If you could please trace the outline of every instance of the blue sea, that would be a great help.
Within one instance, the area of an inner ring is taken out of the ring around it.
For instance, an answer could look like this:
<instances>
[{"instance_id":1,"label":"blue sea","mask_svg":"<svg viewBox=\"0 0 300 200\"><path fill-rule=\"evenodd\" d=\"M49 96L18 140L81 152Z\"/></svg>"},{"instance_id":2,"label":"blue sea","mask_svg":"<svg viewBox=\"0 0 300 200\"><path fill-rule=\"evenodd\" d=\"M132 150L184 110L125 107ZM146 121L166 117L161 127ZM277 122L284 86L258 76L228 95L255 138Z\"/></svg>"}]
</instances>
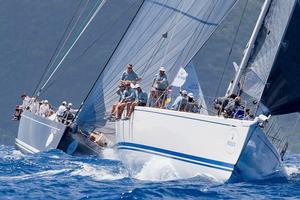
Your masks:
<instances>
[{"instance_id":1,"label":"blue sea","mask_svg":"<svg viewBox=\"0 0 300 200\"><path fill-rule=\"evenodd\" d=\"M117 158L115 151L106 149L102 158L95 156L70 156L61 151L57 150L31 155L22 153L11 146L6 146L2 145L0 148L0 198L3 199L300 199L300 155L295 155L291 154L286 156L285 166L289 175L288 181L278 180L271 180L260 182L242 182L221 184L201 177L196 177L189 179L184 179L177 177L175 169L168 162L157 160L143 167L140 172L133 176L128 171Z\"/></svg>"}]
</instances>

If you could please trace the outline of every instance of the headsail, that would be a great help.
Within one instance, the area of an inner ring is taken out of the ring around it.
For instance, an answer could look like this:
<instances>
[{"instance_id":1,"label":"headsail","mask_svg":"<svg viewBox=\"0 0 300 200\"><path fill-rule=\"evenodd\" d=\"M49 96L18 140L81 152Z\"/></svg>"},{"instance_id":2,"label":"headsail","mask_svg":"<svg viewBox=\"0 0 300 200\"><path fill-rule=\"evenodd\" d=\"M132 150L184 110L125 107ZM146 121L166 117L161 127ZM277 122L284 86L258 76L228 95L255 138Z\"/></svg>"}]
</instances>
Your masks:
<instances>
[{"instance_id":1,"label":"headsail","mask_svg":"<svg viewBox=\"0 0 300 200\"><path fill-rule=\"evenodd\" d=\"M299 31L300 17L300 4L298 3L296 7L284 40L281 46L277 61L276 61L269 78L268 83L263 95L263 102L267 105L269 109L272 114L283 114L295 112L300 112L300 89L299 84L300 70L299 68L300 58L298 54L300 51L300 42L298 38Z\"/></svg>"},{"instance_id":2,"label":"headsail","mask_svg":"<svg viewBox=\"0 0 300 200\"><path fill-rule=\"evenodd\" d=\"M242 87L244 93L245 93L255 100L260 100L261 98L266 84L271 70L273 66L277 56L279 49L287 28L291 16L293 12L296 0L288 0L284 1L278 0L273 0L264 21L264 23L260 30L252 55L250 58L246 71L244 75L244 79Z\"/></svg>"},{"instance_id":3,"label":"headsail","mask_svg":"<svg viewBox=\"0 0 300 200\"><path fill-rule=\"evenodd\" d=\"M118 83L127 63L132 63L135 67L135 71L142 76L141 85L145 91L149 91L153 78L159 67L163 66L167 69L167 73L170 80L173 80L179 68L187 65L191 59L199 50L209 38L219 24L233 6L236 0L193 0L187 1L175 0L171 1L161 0L145 0L143 5L119 46L109 62L103 75L99 80L94 90L87 100L83 109L79 116L78 123L82 126L103 126L105 122L104 116L110 109L112 105L117 99L115 92Z\"/></svg>"}]
</instances>

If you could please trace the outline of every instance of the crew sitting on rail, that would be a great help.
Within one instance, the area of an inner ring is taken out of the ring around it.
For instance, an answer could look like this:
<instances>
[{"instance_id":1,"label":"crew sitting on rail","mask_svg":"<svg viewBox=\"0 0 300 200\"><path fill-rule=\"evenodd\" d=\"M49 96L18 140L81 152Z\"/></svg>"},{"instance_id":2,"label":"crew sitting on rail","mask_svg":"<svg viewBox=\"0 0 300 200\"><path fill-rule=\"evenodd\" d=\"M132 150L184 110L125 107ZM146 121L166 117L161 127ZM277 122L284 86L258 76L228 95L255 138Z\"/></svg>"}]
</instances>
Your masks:
<instances>
[{"instance_id":1,"label":"crew sitting on rail","mask_svg":"<svg viewBox=\"0 0 300 200\"><path fill-rule=\"evenodd\" d=\"M14 116L13 116L12 120L20 120L21 114L23 111L24 110L28 110L29 108L31 98L25 94L22 94L21 97L22 101L22 105L16 105L15 112Z\"/></svg>"},{"instance_id":2,"label":"crew sitting on rail","mask_svg":"<svg viewBox=\"0 0 300 200\"><path fill-rule=\"evenodd\" d=\"M185 109L186 112L199 113L201 108L201 106L199 106L199 105L195 100L193 94L194 93L188 93L187 97L187 101Z\"/></svg>"},{"instance_id":3,"label":"crew sitting on rail","mask_svg":"<svg viewBox=\"0 0 300 200\"><path fill-rule=\"evenodd\" d=\"M238 96L233 99L229 98L228 104L224 107L224 117L230 117L230 118L234 117L234 112L238 110L241 105L241 97Z\"/></svg>"},{"instance_id":4,"label":"crew sitting on rail","mask_svg":"<svg viewBox=\"0 0 300 200\"><path fill-rule=\"evenodd\" d=\"M116 120L119 120L121 117L125 107L127 106L127 114L129 111L129 109L132 103L135 101L136 97L136 93L134 89L129 85L131 85L130 81L127 81L123 84L125 84L125 90L123 91L122 98L120 102L116 107Z\"/></svg>"},{"instance_id":5,"label":"crew sitting on rail","mask_svg":"<svg viewBox=\"0 0 300 200\"><path fill-rule=\"evenodd\" d=\"M172 106L171 107L172 110L183 111L184 111L187 104L187 91L185 90L182 91L181 90L179 95L175 100Z\"/></svg>"},{"instance_id":6,"label":"crew sitting on rail","mask_svg":"<svg viewBox=\"0 0 300 200\"><path fill-rule=\"evenodd\" d=\"M148 100L148 102L147 106L150 107L157 107L157 99L156 90L153 88L151 88Z\"/></svg>"},{"instance_id":7,"label":"crew sitting on rail","mask_svg":"<svg viewBox=\"0 0 300 200\"><path fill-rule=\"evenodd\" d=\"M127 64L127 70L123 72L121 79L123 81L130 81L134 83L134 84L139 81L141 80L141 79L133 69L133 65L131 64Z\"/></svg>"},{"instance_id":8,"label":"crew sitting on rail","mask_svg":"<svg viewBox=\"0 0 300 200\"><path fill-rule=\"evenodd\" d=\"M132 103L130 107L129 112L127 112L127 117L126 115L125 119L129 119L131 115L134 110L135 106L146 106L147 102L147 100L148 96L146 92L143 92L139 84L136 84L135 86L137 99Z\"/></svg>"},{"instance_id":9,"label":"crew sitting on rail","mask_svg":"<svg viewBox=\"0 0 300 200\"><path fill-rule=\"evenodd\" d=\"M120 85L119 85L117 90L116 92L119 97L119 98L117 102L113 104L112 108L111 113L108 119L111 121L114 121L116 114L116 109L118 105L119 104L120 104L122 99L123 93L125 89L125 82L121 81Z\"/></svg>"},{"instance_id":10,"label":"crew sitting on rail","mask_svg":"<svg viewBox=\"0 0 300 200\"><path fill-rule=\"evenodd\" d=\"M159 73L155 75L154 80L152 86L153 87L156 89L156 95L158 99L157 103L157 107L162 108L166 107L165 106L165 100L167 96L167 92L169 85L168 79L166 73L165 73L166 71L164 67L160 67L159 72Z\"/></svg>"},{"instance_id":11,"label":"crew sitting on rail","mask_svg":"<svg viewBox=\"0 0 300 200\"><path fill-rule=\"evenodd\" d=\"M217 112L218 116L225 111L224 110L224 109L227 105L230 100L233 100L238 96L234 94L230 94L232 95L221 97L219 97L215 99L213 104L215 109L217 110Z\"/></svg>"}]
</instances>

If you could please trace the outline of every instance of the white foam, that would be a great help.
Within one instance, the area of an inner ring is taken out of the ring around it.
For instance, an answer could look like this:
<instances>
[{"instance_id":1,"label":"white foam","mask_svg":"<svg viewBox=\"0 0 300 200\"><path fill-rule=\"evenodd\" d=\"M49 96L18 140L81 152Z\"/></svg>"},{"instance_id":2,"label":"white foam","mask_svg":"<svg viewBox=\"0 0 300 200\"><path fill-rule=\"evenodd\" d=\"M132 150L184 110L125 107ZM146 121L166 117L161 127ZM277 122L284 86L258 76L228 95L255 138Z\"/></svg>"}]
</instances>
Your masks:
<instances>
[{"instance_id":1,"label":"white foam","mask_svg":"<svg viewBox=\"0 0 300 200\"><path fill-rule=\"evenodd\" d=\"M85 163L79 163L80 167L80 169L77 169L71 172L70 175L73 176L87 176L92 178L95 180L116 180L121 179L125 177L128 177L128 173L125 172L115 173L108 169L102 166L98 166Z\"/></svg>"},{"instance_id":2,"label":"white foam","mask_svg":"<svg viewBox=\"0 0 300 200\"><path fill-rule=\"evenodd\" d=\"M40 177L50 177L57 174L64 172L70 171L70 169L61 169L57 170L49 170L35 173L31 174L22 175L18 176L5 177L1 176L0 179L4 180L11 179L18 179L16 180L28 179Z\"/></svg>"},{"instance_id":3,"label":"white foam","mask_svg":"<svg viewBox=\"0 0 300 200\"><path fill-rule=\"evenodd\" d=\"M288 166L285 166L286 171L288 175L289 176L293 175L298 174L300 173L300 167L296 165L292 165Z\"/></svg>"},{"instance_id":4,"label":"white foam","mask_svg":"<svg viewBox=\"0 0 300 200\"><path fill-rule=\"evenodd\" d=\"M139 172L133 177L140 180L160 181L166 181L170 180L179 179L180 178L177 173L175 169L169 159L165 158L157 157L152 157L149 161L144 164L140 172Z\"/></svg>"},{"instance_id":5,"label":"white foam","mask_svg":"<svg viewBox=\"0 0 300 200\"><path fill-rule=\"evenodd\" d=\"M114 150L116 149L109 148L105 148L102 152L103 158L106 159L115 160L119 160L118 153Z\"/></svg>"},{"instance_id":6,"label":"white foam","mask_svg":"<svg viewBox=\"0 0 300 200\"><path fill-rule=\"evenodd\" d=\"M17 150L13 150L11 154L2 155L3 158L8 159L18 160L24 157L24 153L23 155L22 152Z\"/></svg>"}]
</instances>

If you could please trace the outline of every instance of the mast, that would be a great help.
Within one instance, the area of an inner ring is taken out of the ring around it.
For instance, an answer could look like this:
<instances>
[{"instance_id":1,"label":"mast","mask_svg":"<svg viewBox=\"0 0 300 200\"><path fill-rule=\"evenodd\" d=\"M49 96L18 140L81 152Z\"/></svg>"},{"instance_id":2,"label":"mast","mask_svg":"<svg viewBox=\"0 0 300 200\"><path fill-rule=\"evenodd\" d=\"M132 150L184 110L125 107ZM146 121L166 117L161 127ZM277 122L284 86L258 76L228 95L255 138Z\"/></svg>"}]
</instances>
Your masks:
<instances>
[{"instance_id":1,"label":"mast","mask_svg":"<svg viewBox=\"0 0 300 200\"><path fill-rule=\"evenodd\" d=\"M268 10L272 1L273 0L265 0L264 4L263 4L261 12L259 16L256 24L252 34L249 41L243 57L236 75L229 92L229 95L238 92L239 82L241 78L242 75L247 67L248 62L250 58L250 56L259 32L262 26Z\"/></svg>"}]
</instances>

